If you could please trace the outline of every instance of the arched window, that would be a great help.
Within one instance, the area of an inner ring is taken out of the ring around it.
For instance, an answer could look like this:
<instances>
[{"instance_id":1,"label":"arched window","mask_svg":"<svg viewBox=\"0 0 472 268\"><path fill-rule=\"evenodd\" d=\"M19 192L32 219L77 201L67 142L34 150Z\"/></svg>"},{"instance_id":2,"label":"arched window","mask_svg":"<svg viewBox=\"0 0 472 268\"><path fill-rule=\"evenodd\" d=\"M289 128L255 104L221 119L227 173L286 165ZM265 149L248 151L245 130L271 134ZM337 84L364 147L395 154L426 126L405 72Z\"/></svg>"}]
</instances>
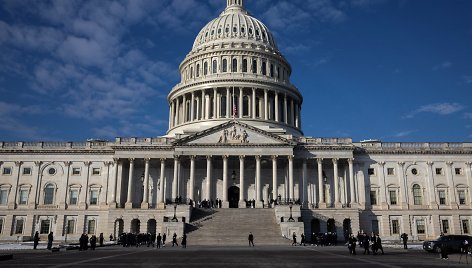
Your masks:
<instances>
[{"instance_id":1,"label":"arched window","mask_svg":"<svg viewBox=\"0 0 472 268\"><path fill-rule=\"evenodd\" d=\"M242 68L242 72L247 72L248 66L248 64L247 59L243 59L242 65L243 63Z\"/></svg>"},{"instance_id":2,"label":"arched window","mask_svg":"<svg viewBox=\"0 0 472 268\"><path fill-rule=\"evenodd\" d=\"M414 185L413 186L413 191L414 205L422 205L422 194L420 185L416 184Z\"/></svg>"},{"instance_id":3,"label":"arched window","mask_svg":"<svg viewBox=\"0 0 472 268\"><path fill-rule=\"evenodd\" d=\"M237 59L233 59L232 62L232 72L237 72Z\"/></svg>"},{"instance_id":4,"label":"arched window","mask_svg":"<svg viewBox=\"0 0 472 268\"><path fill-rule=\"evenodd\" d=\"M223 59L223 68L222 72L227 72L227 59Z\"/></svg>"},{"instance_id":5,"label":"arched window","mask_svg":"<svg viewBox=\"0 0 472 268\"><path fill-rule=\"evenodd\" d=\"M203 73L205 77L208 73L208 63L206 62L204 62L204 68Z\"/></svg>"},{"instance_id":6,"label":"arched window","mask_svg":"<svg viewBox=\"0 0 472 268\"><path fill-rule=\"evenodd\" d=\"M212 68L212 72L213 74L217 73L217 61L215 60L213 60Z\"/></svg>"},{"instance_id":7,"label":"arched window","mask_svg":"<svg viewBox=\"0 0 472 268\"><path fill-rule=\"evenodd\" d=\"M54 203L54 199L55 187L53 184L47 184L44 188L44 205L51 205Z\"/></svg>"},{"instance_id":8,"label":"arched window","mask_svg":"<svg viewBox=\"0 0 472 268\"><path fill-rule=\"evenodd\" d=\"M252 71L255 75L257 72L257 61L255 58L252 63Z\"/></svg>"},{"instance_id":9,"label":"arched window","mask_svg":"<svg viewBox=\"0 0 472 268\"><path fill-rule=\"evenodd\" d=\"M191 67L190 70L190 77L192 80L193 76L193 67Z\"/></svg>"},{"instance_id":10,"label":"arched window","mask_svg":"<svg viewBox=\"0 0 472 268\"><path fill-rule=\"evenodd\" d=\"M199 77L200 75L200 71L199 73L200 69L200 65L198 63L196 66L196 77Z\"/></svg>"}]
</instances>

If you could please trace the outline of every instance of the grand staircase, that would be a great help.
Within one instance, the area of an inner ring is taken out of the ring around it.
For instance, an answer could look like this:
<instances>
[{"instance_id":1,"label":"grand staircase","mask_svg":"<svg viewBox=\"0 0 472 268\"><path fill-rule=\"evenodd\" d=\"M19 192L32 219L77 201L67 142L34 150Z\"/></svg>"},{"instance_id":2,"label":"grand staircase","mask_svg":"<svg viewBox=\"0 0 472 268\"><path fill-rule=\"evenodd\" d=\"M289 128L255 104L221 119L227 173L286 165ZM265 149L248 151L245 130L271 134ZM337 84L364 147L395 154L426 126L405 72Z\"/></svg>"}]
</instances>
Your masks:
<instances>
[{"instance_id":1,"label":"grand staircase","mask_svg":"<svg viewBox=\"0 0 472 268\"><path fill-rule=\"evenodd\" d=\"M273 209L200 209L196 208L192 213L192 219L186 230L189 244L198 245L231 245L235 246L239 245L244 246L248 246L248 236L251 231L254 236L254 245L286 245L290 241L282 237L280 226L276 223L275 216Z\"/></svg>"}]
</instances>

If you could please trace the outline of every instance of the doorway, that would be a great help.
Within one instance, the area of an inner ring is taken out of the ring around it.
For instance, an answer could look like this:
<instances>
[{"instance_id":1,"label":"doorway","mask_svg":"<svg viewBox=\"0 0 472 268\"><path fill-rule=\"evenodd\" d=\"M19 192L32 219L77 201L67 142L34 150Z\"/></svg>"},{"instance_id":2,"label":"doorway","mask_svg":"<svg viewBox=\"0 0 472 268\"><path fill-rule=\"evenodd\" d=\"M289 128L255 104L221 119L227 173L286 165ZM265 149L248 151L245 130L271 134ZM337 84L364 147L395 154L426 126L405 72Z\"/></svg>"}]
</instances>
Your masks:
<instances>
[{"instance_id":1,"label":"doorway","mask_svg":"<svg viewBox=\"0 0 472 268\"><path fill-rule=\"evenodd\" d=\"M239 187L235 186L231 186L228 190L228 196L229 204L229 208L238 208L239 200L239 195L240 191Z\"/></svg>"}]
</instances>

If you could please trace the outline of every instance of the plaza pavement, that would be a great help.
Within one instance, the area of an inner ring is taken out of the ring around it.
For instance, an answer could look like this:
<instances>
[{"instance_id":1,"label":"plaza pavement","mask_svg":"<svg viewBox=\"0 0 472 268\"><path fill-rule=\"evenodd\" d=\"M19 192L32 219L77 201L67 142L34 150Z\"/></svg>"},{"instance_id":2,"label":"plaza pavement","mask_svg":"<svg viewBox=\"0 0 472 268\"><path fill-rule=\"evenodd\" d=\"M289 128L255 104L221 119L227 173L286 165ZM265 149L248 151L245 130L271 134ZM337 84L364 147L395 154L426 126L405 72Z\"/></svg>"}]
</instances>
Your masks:
<instances>
[{"instance_id":1,"label":"plaza pavement","mask_svg":"<svg viewBox=\"0 0 472 268\"><path fill-rule=\"evenodd\" d=\"M466 267L472 264L472 259L468 259L469 265L459 263L459 254L450 255L449 260L440 260L437 254L427 253L421 250L408 250L389 248L385 248L385 255L363 255L359 248L357 256L350 256L346 247L342 246L331 247L293 246L257 246L256 240L256 247L234 246L228 247L194 246L190 245L185 249L178 247L166 247L161 249L142 247L138 248L134 247L126 248L115 246L98 248L94 251L79 251L75 250L54 252L43 250L22 250L0 251L0 254L13 254L13 260L0 261L0 267L4 268L9 267L204 267L208 268L217 267L289 267L293 268L304 267L360 267L364 268L375 267ZM464 256L462 262L466 263Z\"/></svg>"}]
</instances>

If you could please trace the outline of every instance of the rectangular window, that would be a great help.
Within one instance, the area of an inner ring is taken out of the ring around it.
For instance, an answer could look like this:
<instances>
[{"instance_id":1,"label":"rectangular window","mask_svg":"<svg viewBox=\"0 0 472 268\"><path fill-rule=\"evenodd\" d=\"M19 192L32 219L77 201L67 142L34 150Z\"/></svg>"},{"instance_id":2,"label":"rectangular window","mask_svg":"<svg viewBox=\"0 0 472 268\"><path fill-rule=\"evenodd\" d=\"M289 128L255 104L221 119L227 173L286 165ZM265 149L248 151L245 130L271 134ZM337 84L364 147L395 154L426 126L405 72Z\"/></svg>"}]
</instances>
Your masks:
<instances>
[{"instance_id":1,"label":"rectangular window","mask_svg":"<svg viewBox=\"0 0 472 268\"><path fill-rule=\"evenodd\" d=\"M462 229L464 234L469 234L469 220L462 220Z\"/></svg>"},{"instance_id":2,"label":"rectangular window","mask_svg":"<svg viewBox=\"0 0 472 268\"><path fill-rule=\"evenodd\" d=\"M88 229L87 233L90 234L95 234L95 225L96 221L94 220L88 220L87 231Z\"/></svg>"},{"instance_id":3,"label":"rectangular window","mask_svg":"<svg viewBox=\"0 0 472 268\"><path fill-rule=\"evenodd\" d=\"M81 173L81 169L78 167L73 167L72 170L72 175L80 175Z\"/></svg>"},{"instance_id":4,"label":"rectangular window","mask_svg":"<svg viewBox=\"0 0 472 268\"><path fill-rule=\"evenodd\" d=\"M100 168L92 168L92 175L100 175L100 170L101 172Z\"/></svg>"},{"instance_id":5,"label":"rectangular window","mask_svg":"<svg viewBox=\"0 0 472 268\"><path fill-rule=\"evenodd\" d=\"M78 199L78 190L70 190L69 200L69 204L72 205L77 205Z\"/></svg>"},{"instance_id":6,"label":"rectangular window","mask_svg":"<svg viewBox=\"0 0 472 268\"><path fill-rule=\"evenodd\" d=\"M435 171L436 171L436 175L442 175L442 168L436 168Z\"/></svg>"},{"instance_id":7,"label":"rectangular window","mask_svg":"<svg viewBox=\"0 0 472 268\"><path fill-rule=\"evenodd\" d=\"M4 219L2 218L0 218L0 234L2 234L3 230L3 225Z\"/></svg>"},{"instance_id":8,"label":"rectangular window","mask_svg":"<svg viewBox=\"0 0 472 268\"><path fill-rule=\"evenodd\" d=\"M394 175L394 168L387 168L387 174L390 175Z\"/></svg>"},{"instance_id":9,"label":"rectangular window","mask_svg":"<svg viewBox=\"0 0 472 268\"><path fill-rule=\"evenodd\" d=\"M7 204L8 196L8 190L4 189L2 190L0 190L0 205L5 205Z\"/></svg>"},{"instance_id":10,"label":"rectangular window","mask_svg":"<svg viewBox=\"0 0 472 268\"><path fill-rule=\"evenodd\" d=\"M399 221L397 220L392 220L392 234L398 234L400 233L399 226Z\"/></svg>"},{"instance_id":11,"label":"rectangular window","mask_svg":"<svg viewBox=\"0 0 472 268\"><path fill-rule=\"evenodd\" d=\"M10 167L4 167L3 170L3 175L11 175L12 173L12 168Z\"/></svg>"},{"instance_id":12,"label":"rectangular window","mask_svg":"<svg viewBox=\"0 0 472 268\"><path fill-rule=\"evenodd\" d=\"M374 168L368 168L368 175L375 175L375 171Z\"/></svg>"},{"instance_id":13,"label":"rectangular window","mask_svg":"<svg viewBox=\"0 0 472 268\"><path fill-rule=\"evenodd\" d=\"M397 205L397 194L395 190L391 190L389 191L390 203L392 205Z\"/></svg>"},{"instance_id":14,"label":"rectangular window","mask_svg":"<svg viewBox=\"0 0 472 268\"><path fill-rule=\"evenodd\" d=\"M446 205L446 194L445 190L439 190L438 192L439 200L439 204L442 205Z\"/></svg>"},{"instance_id":15,"label":"rectangular window","mask_svg":"<svg viewBox=\"0 0 472 268\"><path fill-rule=\"evenodd\" d=\"M50 220L41 220L40 225L40 234L49 234L50 228Z\"/></svg>"},{"instance_id":16,"label":"rectangular window","mask_svg":"<svg viewBox=\"0 0 472 268\"><path fill-rule=\"evenodd\" d=\"M32 169L29 167L24 167L23 170L23 175L31 175L32 173Z\"/></svg>"},{"instance_id":17,"label":"rectangular window","mask_svg":"<svg viewBox=\"0 0 472 268\"><path fill-rule=\"evenodd\" d=\"M26 205L28 200L28 198L29 190L20 190L19 200L19 204L22 205Z\"/></svg>"},{"instance_id":18,"label":"rectangular window","mask_svg":"<svg viewBox=\"0 0 472 268\"><path fill-rule=\"evenodd\" d=\"M16 218L15 227L15 234L22 234L23 232L23 228L24 220L22 218L18 218L17 220Z\"/></svg>"},{"instance_id":19,"label":"rectangular window","mask_svg":"<svg viewBox=\"0 0 472 268\"><path fill-rule=\"evenodd\" d=\"M448 234L449 232L449 221L447 220L443 220L441 221L442 225L442 233L444 234Z\"/></svg>"},{"instance_id":20,"label":"rectangular window","mask_svg":"<svg viewBox=\"0 0 472 268\"><path fill-rule=\"evenodd\" d=\"M90 193L90 205L97 205L98 203L98 190L91 190Z\"/></svg>"},{"instance_id":21,"label":"rectangular window","mask_svg":"<svg viewBox=\"0 0 472 268\"><path fill-rule=\"evenodd\" d=\"M75 220L71 219L67 220L67 230L66 228L67 234L73 234L75 229Z\"/></svg>"},{"instance_id":22,"label":"rectangular window","mask_svg":"<svg viewBox=\"0 0 472 268\"><path fill-rule=\"evenodd\" d=\"M378 220L372 220L372 231L374 234L378 234L379 232L379 224Z\"/></svg>"},{"instance_id":23,"label":"rectangular window","mask_svg":"<svg viewBox=\"0 0 472 268\"><path fill-rule=\"evenodd\" d=\"M466 203L466 199L465 190L458 190L459 204L461 205L465 205Z\"/></svg>"},{"instance_id":24,"label":"rectangular window","mask_svg":"<svg viewBox=\"0 0 472 268\"><path fill-rule=\"evenodd\" d=\"M370 191L370 199L371 205L377 205L377 198L376 191Z\"/></svg>"},{"instance_id":25,"label":"rectangular window","mask_svg":"<svg viewBox=\"0 0 472 268\"><path fill-rule=\"evenodd\" d=\"M425 221L423 219L420 219L416 220L417 235L418 234L425 234Z\"/></svg>"},{"instance_id":26,"label":"rectangular window","mask_svg":"<svg viewBox=\"0 0 472 268\"><path fill-rule=\"evenodd\" d=\"M458 175L462 175L462 168L455 168L455 174Z\"/></svg>"}]
</instances>

